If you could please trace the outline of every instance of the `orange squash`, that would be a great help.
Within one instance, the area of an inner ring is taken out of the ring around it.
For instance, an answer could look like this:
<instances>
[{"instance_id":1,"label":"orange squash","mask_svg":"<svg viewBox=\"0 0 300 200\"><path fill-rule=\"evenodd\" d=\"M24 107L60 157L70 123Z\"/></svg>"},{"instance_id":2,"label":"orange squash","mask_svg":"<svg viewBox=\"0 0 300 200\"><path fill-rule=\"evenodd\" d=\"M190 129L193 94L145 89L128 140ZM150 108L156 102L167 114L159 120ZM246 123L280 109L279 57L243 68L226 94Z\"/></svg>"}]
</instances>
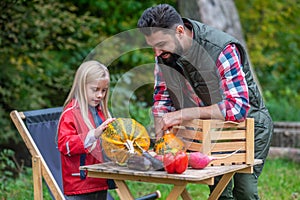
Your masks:
<instances>
[{"instance_id":1,"label":"orange squash","mask_svg":"<svg viewBox=\"0 0 300 200\"><path fill-rule=\"evenodd\" d=\"M161 155L165 153L166 151L174 149L179 150L184 150L184 143L177 137L176 137L174 133L168 130L167 130L163 137L162 137L158 140L156 142L154 146L154 149L157 154Z\"/></svg>"},{"instance_id":2,"label":"orange squash","mask_svg":"<svg viewBox=\"0 0 300 200\"><path fill-rule=\"evenodd\" d=\"M148 133L144 126L139 123L133 119L129 118L117 118L115 121L108 125L108 126L101 136L102 140L102 147L106 155L112 160L120 164L126 163L128 158L131 153L135 153L142 154L141 150L138 146L145 150L148 150L150 145L150 138Z\"/></svg>"}]
</instances>

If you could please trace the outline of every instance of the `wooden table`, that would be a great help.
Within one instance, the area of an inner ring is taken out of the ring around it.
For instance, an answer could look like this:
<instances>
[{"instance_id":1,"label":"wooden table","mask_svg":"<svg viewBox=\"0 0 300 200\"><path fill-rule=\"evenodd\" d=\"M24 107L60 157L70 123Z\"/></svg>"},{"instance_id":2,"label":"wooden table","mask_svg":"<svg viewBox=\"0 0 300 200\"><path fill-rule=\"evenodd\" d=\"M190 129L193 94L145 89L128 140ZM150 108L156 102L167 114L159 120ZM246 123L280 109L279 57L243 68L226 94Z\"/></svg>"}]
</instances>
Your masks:
<instances>
[{"instance_id":1,"label":"wooden table","mask_svg":"<svg viewBox=\"0 0 300 200\"><path fill-rule=\"evenodd\" d=\"M110 162L107 163L83 166L79 168L87 171L87 176L91 177L100 178L105 178L114 179L115 182L119 190L118 194L121 200L133 200L134 198L125 182L126 180L135 181L169 184L173 184L174 186L167 198L167 200L174 200L181 196L185 200L191 200L192 198L186 189L187 183L213 185L215 176L223 175L221 179L215 189L211 194L208 199L213 200L217 199L221 194L235 173L253 173L253 165L245 165L247 164L224 166L211 166L200 170L190 169L186 170L183 174L169 174L164 171L141 171L131 170L126 167L122 167ZM255 159L254 165L261 164L263 161Z\"/></svg>"}]
</instances>

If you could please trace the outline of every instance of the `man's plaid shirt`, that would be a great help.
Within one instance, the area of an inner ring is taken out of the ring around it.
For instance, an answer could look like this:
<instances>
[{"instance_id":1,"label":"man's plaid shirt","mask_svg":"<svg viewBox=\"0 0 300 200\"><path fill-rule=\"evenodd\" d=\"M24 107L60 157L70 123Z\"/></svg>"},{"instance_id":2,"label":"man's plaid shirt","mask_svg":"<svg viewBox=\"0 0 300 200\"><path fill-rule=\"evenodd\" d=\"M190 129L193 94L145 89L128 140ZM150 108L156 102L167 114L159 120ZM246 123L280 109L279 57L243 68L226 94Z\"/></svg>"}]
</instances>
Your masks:
<instances>
[{"instance_id":1,"label":"man's plaid shirt","mask_svg":"<svg viewBox=\"0 0 300 200\"><path fill-rule=\"evenodd\" d=\"M250 107L249 103L248 90L244 72L243 73L242 67L243 67L240 61L240 55L237 48L234 44L229 44L225 48L219 56L216 65L216 71L219 77L220 92L223 100L217 103L223 115L227 121L243 121L247 117L247 113ZM173 106L172 100L170 98L163 75L157 63L156 65L154 75L155 73L154 100L154 104L152 110L154 116L161 116L165 113L177 110ZM192 97L195 102L200 106L204 106L204 105L200 98L193 92ZM187 87L193 91L191 86L186 80Z\"/></svg>"}]
</instances>

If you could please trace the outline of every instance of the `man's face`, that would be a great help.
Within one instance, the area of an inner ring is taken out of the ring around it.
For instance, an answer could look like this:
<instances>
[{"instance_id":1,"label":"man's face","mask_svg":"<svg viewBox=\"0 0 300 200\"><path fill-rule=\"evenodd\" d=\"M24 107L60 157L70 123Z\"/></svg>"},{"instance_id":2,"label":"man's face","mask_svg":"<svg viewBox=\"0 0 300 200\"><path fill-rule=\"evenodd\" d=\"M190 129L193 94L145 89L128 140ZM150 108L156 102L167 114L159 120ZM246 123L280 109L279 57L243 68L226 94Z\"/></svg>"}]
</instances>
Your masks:
<instances>
[{"instance_id":1,"label":"man's face","mask_svg":"<svg viewBox=\"0 0 300 200\"><path fill-rule=\"evenodd\" d=\"M169 59L172 55L172 54L176 54L180 56L183 52L183 49L181 44L180 43L180 42L176 36L175 31L173 32L168 33L161 31L156 31L150 35L145 37L148 45L152 46L155 54L155 56L159 56L163 59L165 60Z\"/></svg>"}]
</instances>

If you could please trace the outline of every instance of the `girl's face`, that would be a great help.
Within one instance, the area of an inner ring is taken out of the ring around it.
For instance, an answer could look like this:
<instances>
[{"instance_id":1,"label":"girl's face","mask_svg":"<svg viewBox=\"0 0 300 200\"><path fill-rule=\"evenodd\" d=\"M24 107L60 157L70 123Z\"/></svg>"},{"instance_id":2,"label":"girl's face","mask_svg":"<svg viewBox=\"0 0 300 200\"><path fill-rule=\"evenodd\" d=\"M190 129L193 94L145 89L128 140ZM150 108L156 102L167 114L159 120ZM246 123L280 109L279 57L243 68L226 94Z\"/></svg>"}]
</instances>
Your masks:
<instances>
[{"instance_id":1,"label":"girl's face","mask_svg":"<svg viewBox=\"0 0 300 200\"><path fill-rule=\"evenodd\" d=\"M106 79L97 80L87 84L86 86L87 88L87 93L88 103L89 105L94 107L98 106L103 99L106 95L109 87L109 80L108 78Z\"/></svg>"}]
</instances>

